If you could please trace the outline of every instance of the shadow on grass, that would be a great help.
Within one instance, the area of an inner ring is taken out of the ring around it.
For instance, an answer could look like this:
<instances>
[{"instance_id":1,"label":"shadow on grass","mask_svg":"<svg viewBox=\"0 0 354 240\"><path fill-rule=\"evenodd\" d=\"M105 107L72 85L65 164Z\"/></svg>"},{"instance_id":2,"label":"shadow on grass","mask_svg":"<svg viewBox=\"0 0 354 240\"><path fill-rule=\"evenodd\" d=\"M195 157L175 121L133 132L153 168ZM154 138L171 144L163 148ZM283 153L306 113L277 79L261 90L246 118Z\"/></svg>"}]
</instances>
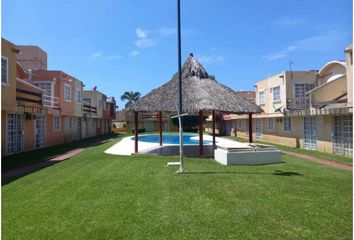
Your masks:
<instances>
[{"instance_id":1,"label":"shadow on grass","mask_svg":"<svg viewBox=\"0 0 354 240\"><path fill-rule=\"evenodd\" d=\"M207 171L189 172L185 172L185 174L198 174L202 175L213 174L246 174L253 175L251 174L260 175L267 175L286 176L303 176L303 174L296 172L290 172L279 170L274 170L274 172L241 172L223 171Z\"/></svg>"},{"instance_id":2,"label":"shadow on grass","mask_svg":"<svg viewBox=\"0 0 354 240\"><path fill-rule=\"evenodd\" d=\"M21 177L36 171L43 168L50 166L61 161L47 161L49 160L66 153L72 150L79 148L88 148L98 146L104 144L108 142L113 139L118 137L122 135L115 133L110 133L103 135L89 138L66 143L36 150L8 156L2 158L2 185L3 185ZM8 174L12 177L8 178L3 173L7 173L18 170L18 174ZM28 168L24 170L24 168Z\"/></svg>"}]
</instances>

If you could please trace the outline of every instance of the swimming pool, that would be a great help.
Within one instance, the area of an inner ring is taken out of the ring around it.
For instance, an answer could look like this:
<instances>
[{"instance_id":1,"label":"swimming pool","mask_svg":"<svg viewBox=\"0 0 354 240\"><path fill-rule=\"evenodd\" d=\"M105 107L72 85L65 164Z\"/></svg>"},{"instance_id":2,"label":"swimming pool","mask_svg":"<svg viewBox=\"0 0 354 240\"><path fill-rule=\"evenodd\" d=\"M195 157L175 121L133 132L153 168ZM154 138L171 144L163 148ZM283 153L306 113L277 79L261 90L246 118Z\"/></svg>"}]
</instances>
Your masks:
<instances>
[{"instance_id":1,"label":"swimming pool","mask_svg":"<svg viewBox=\"0 0 354 240\"><path fill-rule=\"evenodd\" d=\"M199 144L199 135L197 134L183 134L183 144L188 145L195 145ZM163 134L162 137L162 143L165 144L179 144L179 135L177 134ZM151 134L147 135L142 135L138 137L138 140L143 142L154 143L159 143L160 139L159 135L157 134ZM203 140L203 144L206 145L211 145L213 141ZM135 140L135 137L132 137L132 140Z\"/></svg>"}]
</instances>

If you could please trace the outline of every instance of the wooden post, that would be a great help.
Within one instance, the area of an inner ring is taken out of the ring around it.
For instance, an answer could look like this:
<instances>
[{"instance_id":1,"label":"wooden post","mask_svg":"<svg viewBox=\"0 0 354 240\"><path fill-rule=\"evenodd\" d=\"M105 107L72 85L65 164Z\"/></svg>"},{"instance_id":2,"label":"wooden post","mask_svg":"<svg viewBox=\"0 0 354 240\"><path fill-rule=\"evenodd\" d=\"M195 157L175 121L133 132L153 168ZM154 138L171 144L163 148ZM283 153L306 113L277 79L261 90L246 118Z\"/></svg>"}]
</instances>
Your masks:
<instances>
[{"instance_id":1,"label":"wooden post","mask_svg":"<svg viewBox=\"0 0 354 240\"><path fill-rule=\"evenodd\" d=\"M216 122L215 115L215 110L212 110L212 128L213 144L213 149L217 148L216 147L215 134L215 120Z\"/></svg>"},{"instance_id":2,"label":"wooden post","mask_svg":"<svg viewBox=\"0 0 354 240\"><path fill-rule=\"evenodd\" d=\"M139 122L138 116L138 112L135 112L135 128L134 132L135 136L135 153L138 153L138 135L139 125L138 120Z\"/></svg>"},{"instance_id":3,"label":"wooden post","mask_svg":"<svg viewBox=\"0 0 354 240\"><path fill-rule=\"evenodd\" d=\"M160 142L160 146L162 146L162 113L160 110L159 115L159 130Z\"/></svg>"},{"instance_id":4,"label":"wooden post","mask_svg":"<svg viewBox=\"0 0 354 240\"><path fill-rule=\"evenodd\" d=\"M238 126L238 120L235 120L235 128L234 129L235 133L235 137L237 137L238 129L237 130Z\"/></svg>"},{"instance_id":5,"label":"wooden post","mask_svg":"<svg viewBox=\"0 0 354 240\"><path fill-rule=\"evenodd\" d=\"M199 145L200 155L204 155L203 146L203 112L201 109L199 112Z\"/></svg>"},{"instance_id":6,"label":"wooden post","mask_svg":"<svg viewBox=\"0 0 354 240\"><path fill-rule=\"evenodd\" d=\"M249 143L252 143L253 142L252 127L253 129L252 124L252 113L249 113Z\"/></svg>"}]
</instances>

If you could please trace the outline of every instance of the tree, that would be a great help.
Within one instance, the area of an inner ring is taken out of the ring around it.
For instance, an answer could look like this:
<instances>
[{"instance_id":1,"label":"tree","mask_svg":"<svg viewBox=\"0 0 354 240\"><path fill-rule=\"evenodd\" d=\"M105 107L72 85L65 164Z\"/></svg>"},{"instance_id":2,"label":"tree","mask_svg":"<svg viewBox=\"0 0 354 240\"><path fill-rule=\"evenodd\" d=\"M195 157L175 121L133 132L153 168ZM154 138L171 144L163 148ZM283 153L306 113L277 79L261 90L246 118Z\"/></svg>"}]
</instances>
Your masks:
<instances>
[{"instance_id":1,"label":"tree","mask_svg":"<svg viewBox=\"0 0 354 240\"><path fill-rule=\"evenodd\" d=\"M130 92L126 91L121 97L121 101L127 101L126 105L125 103L125 107L126 107L131 104L138 100L139 99L140 99L141 94L139 92L135 92L131 91Z\"/></svg>"}]
</instances>

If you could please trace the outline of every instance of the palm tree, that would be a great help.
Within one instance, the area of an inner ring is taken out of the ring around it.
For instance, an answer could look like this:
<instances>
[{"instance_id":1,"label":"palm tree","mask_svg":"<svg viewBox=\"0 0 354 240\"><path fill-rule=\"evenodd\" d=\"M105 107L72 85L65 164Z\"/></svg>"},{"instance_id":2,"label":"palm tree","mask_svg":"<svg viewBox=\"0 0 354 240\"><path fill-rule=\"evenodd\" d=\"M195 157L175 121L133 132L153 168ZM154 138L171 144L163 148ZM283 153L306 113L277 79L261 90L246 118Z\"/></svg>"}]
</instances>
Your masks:
<instances>
[{"instance_id":1,"label":"palm tree","mask_svg":"<svg viewBox=\"0 0 354 240\"><path fill-rule=\"evenodd\" d=\"M127 101L126 105L125 103L125 107L126 107L139 99L141 95L139 92L135 92L131 91L130 92L126 91L121 97L121 101Z\"/></svg>"}]
</instances>

